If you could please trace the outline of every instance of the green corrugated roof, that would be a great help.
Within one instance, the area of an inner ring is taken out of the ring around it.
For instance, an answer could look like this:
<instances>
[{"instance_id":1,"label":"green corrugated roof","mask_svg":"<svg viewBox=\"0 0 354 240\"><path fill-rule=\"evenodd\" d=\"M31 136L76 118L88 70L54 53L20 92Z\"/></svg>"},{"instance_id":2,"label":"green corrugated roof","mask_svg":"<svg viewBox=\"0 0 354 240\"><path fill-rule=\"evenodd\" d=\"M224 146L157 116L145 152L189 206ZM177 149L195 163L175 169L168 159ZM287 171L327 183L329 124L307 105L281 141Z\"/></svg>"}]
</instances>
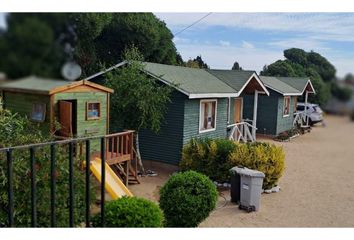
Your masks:
<instances>
[{"instance_id":1,"label":"green corrugated roof","mask_svg":"<svg viewBox=\"0 0 354 240\"><path fill-rule=\"evenodd\" d=\"M265 76L260 76L261 81L269 88L278 92L282 94L293 94L297 95L302 93L302 90L300 91L290 85L279 79L279 77Z\"/></svg>"},{"instance_id":2,"label":"green corrugated roof","mask_svg":"<svg viewBox=\"0 0 354 240\"><path fill-rule=\"evenodd\" d=\"M209 72L225 83L233 88L237 91L240 91L242 88L250 78L255 72L256 71L252 71L226 70L214 70L208 69L207 71Z\"/></svg>"},{"instance_id":3,"label":"green corrugated roof","mask_svg":"<svg viewBox=\"0 0 354 240\"><path fill-rule=\"evenodd\" d=\"M186 67L177 66L160 64L147 62L144 62L145 68L144 66L145 71L162 80L168 83L177 85L176 87L186 94L188 95L195 94L236 94L237 92L231 87L227 84L220 80L212 74L207 71L203 69L190 68Z\"/></svg>"},{"instance_id":4,"label":"green corrugated roof","mask_svg":"<svg viewBox=\"0 0 354 240\"><path fill-rule=\"evenodd\" d=\"M35 76L30 76L28 77L22 78L18 80L8 81L5 83L0 85L1 90L2 89L16 89L25 91L45 93L49 93L50 90L57 87L69 85L70 84L74 82L72 82L63 80L53 79L42 78Z\"/></svg>"}]
</instances>

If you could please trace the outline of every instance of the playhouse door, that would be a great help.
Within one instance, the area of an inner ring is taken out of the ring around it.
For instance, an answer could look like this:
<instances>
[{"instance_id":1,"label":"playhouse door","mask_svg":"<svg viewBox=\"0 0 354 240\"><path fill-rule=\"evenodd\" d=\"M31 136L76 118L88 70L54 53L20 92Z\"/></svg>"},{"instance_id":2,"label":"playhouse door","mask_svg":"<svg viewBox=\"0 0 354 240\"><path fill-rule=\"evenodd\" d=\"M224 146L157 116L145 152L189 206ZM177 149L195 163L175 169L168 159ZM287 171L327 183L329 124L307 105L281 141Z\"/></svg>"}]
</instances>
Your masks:
<instances>
[{"instance_id":1,"label":"playhouse door","mask_svg":"<svg viewBox=\"0 0 354 240\"><path fill-rule=\"evenodd\" d=\"M72 103L68 101L59 101L59 121L61 125L60 134L60 135L66 137L70 137L73 135L72 128Z\"/></svg>"},{"instance_id":2,"label":"playhouse door","mask_svg":"<svg viewBox=\"0 0 354 240\"><path fill-rule=\"evenodd\" d=\"M242 121L242 98L235 98L234 101L234 123L238 123Z\"/></svg>"}]
</instances>

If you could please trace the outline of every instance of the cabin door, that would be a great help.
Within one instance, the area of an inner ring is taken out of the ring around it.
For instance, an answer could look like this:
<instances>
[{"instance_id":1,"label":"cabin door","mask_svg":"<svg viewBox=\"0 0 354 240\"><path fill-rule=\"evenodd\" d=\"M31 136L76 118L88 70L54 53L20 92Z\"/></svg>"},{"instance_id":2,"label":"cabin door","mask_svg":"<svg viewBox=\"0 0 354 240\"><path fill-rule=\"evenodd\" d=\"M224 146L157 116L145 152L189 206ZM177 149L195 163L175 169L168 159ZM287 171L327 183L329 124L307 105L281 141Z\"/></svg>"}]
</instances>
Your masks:
<instances>
[{"instance_id":1,"label":"cabin door","mask_svg":"<svg viewBox=\"0 0 354 240\"><path fill-rule=\"evenodd\" d=\"M234 101L234 123L240 123L242 120L242 98L235 98Z\"/></svg>"},{"instance_id":2,"label":"cabin door","mask_svg":"<svg viewBox=\"0 0 354 240\"><path fill-rule=\"evenodd\" d=\"M76 127L75 122L76 124L75 118L76 120L76 114L75 110L76 106L73 101L68 100L62 100L60 101L59 102L59 122L61 126L60 132L60 136L67 137L72 137L76 132Z\"/></svg>"}]
</instances>

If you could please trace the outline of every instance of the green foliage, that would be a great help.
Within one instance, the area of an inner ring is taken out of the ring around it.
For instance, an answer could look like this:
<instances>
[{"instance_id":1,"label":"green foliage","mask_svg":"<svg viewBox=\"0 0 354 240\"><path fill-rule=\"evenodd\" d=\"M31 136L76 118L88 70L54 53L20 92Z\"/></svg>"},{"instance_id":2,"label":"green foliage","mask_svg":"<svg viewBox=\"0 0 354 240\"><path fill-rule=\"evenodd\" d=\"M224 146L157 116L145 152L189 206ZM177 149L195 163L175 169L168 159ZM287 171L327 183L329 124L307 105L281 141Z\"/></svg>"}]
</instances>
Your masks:
<instances>
[{"instance_id":1,"label":"green foliage","mask_svg":"<svg viewBox=\"0 0 354 240\"><path fill-rule=\"evenodd\" d=\"M83 76L91 75L100 69L101 64L112 65L122 60L121 56L125 48L133 44L139 48L146 60L159 63L172 64L178 64L180 60L173 42L173 36L166 24L151 13L9 13L7 19L7 27L0 36L0 51L2 55L0 59L0 69L5 72L11 79L33 74L49 77L60 77L60 69L63 63L73 58L83 67ZM66 50L67 43L73 48L73 52Z\"/></svg>"},{"instance_id":2,"label":"green foliage","mask_svg":"<svg viewBox=\"0 0 354 240\"><path fill-rule=\"evenodd\" d=\"M224 139L214 139L216 140L200 138L198 139L191 139L189 143L184 146L182 152L182 159L180 162L180 167L182 171L190 170L194 170L198 172L202 173L206 175L212 179L220 182L224 182L229 180L229 170L232 166L227 160L229 153L235 149L236 145L233 141L228 140Z\"/></svg>"},{"instance_id":3,"label":"green foliage","mask_svg":"<svg viewBox=\"0 0 354 240\"><path fill-rule=\"evenodd\" d=\"M31 181L31 175L29 157L29 151L21 150L13 150L13 168L14 179L13 183L14 195L14 214L15 226L20 227L29 227L31 223L31 189L30 185ZM34 124L26 118L10 112L3 109L0 113L0 140L2 147L41 142L51 139L43 137ZM43 227L50 227L50 161L49 146L42 148L37 148L35 152L35 161L37 193L37 216L38 226ZM68 198L68 179L69 179L67 146L58 146L56 153L56 161L57 165L56 174L56 212L57 226L63 227L68 226L69 219ZM85 176L80 170L80 163L79 159L75 159L74 170L74 187L75 191L74 202L75 209L74 214L75 224L78 225L84 220L85 200ZM2 152L0 166L0 225L7 225L7 217L8 203L7 188L8 184L6 172L7 170L4 153Z\"/></svg>"},{"instance_id":4,"label":"green foliage","mask_svg":"<svg viewBox=\"0 0 354 240\"><path fill-rule=\"evenodd\" d=\"M334 82L331 85L331 91L332 95L336 97L339 100L343 102L346 102L350 100L353 94L351 89L347 87L342 87L338 86L338 83Z\"/></svg>"},{"instance_id":5,"label":"green foliage","mask_svg":"<svg viewBox=\"0 0 354 240\"><path fill-rule=\"evenodd\" d=\"M237 61L235 62L234 63L231 70L242 70L242 66L241 68L239 64Z\"/></svg>"},{"instance_id":6,"label":"green foliage","mask_svg":"<svg viewBox=\"0 0 354 240\"><path fill-rule=\"evenodd\" d=\"M144 66L141 61L143 57L139 52L135 46L124 52L124 59L130 62L126 66L107 73L106 86L114 89L114 93L111 96L111 126L119 127L127 129L133 129L137 131L144 128L147 128L157 132L159 131L161 122L167 109L167 104L170 100L169 96L172 91L172 88L166 85L157 82L142 72Z\"/></svg>"},{"instance_id":7,"label":"green foliage","mask_svg":"<svg viewBox=\"0 0 354 240\"><path fill-rule=\"evenodd\" d=\"M209 67L203 60L201 56L197 56L197 57L192 60L193 59L189 59L186 63L182 64L187 67L193 68L208 69L209 69Z\"/></svg>"},{"instance_id":8,"label":"green foliage","mask_svg":"<svg viewBox=\"0 0 354 240\"><path fill-rule=\"evenodd\" d=\"M279 60L266 67L264 69L261 73L261 75L268 76L276 76L289 77L293 77L295 76L295 72L292 68L290 64L288 62L281 60Z\"/></svg>"},{"instance_id":9,"label":"green foliage","mask_svg":"<svg viewBox=\"0 0 354 240\"><path fill-rule=\"evenodd\" d=\"M230 153L229 158L230 163L234 166L242 166L260 171L264 173L265 177L263 181L263 189L269 189L275 186L282 175L284 170L285 164L285 156L284 152L282 148L268 143L255 143L249 144L238 144L234 151Z\"/></svg>"},{"instance_id":10,"label":"green foliage","mask_svg":"<svg viewBox=\"0 0 354 240\"><path fill-rule=\"evenodd\" d=\"M313 51L307 52L301 49L292 48L284 51L285 60L279 60L273 63L268 66L265 66L261 72L261 75L270 76L295 77L310 77L316 91L316 95L310 95L309 99L312 103L316 103L322 106L328 101L331 95L331 86L330 84L335 78L336 69L328 60L319 54Z\"/></svg>"},{"instance_id":11,"label":"green foliage","mask_svg":"<svg viewBox=\"0 0 354 240\"><path fill-rule=\"evenodd\" d=\"M229 171L232 167L240 165L261 171L266 175L263 185L264 188L270 188L274 186L281 176L284 169L284 160L285 156L282 148L266 143L238 144L233 141L221 139L214 140L210 139L192 139L189 143L184 146L182 153L182 159L180 163L180 167L182 171L193 170L205 174L213 180L220 182L229 181L230 174ZM290 134L296 133L293 130Z\"/></svg>"},{"instance_id":12,"label":"green foliage","mask_svg":"<svg viewBox=\"0 0 354 240\"><path fill-rule=\"evenodd\" d=\"M161 210L157 204L148 200L142 198L134 197L122 197L122 198L108 202L105 206L105 226L108 227L162 227L164 218ZM100 213L93 217L92 221L94 227L101 227Z\"/></svg>"},{"instance_id":13,"label":"green foliage","mask_svg":"<svg viewBox=\"0 0 354 240\"><path fill-rule=\"evenodd\" d=\"M208 217L211 211L215 208L218 194L215 186L207 176L193 171L185 171L187 172L178 173L173 175L160 190L160 206L164 213L166 220L166 227L197 227L202 221Z\"/></svg>"}]
</instances>

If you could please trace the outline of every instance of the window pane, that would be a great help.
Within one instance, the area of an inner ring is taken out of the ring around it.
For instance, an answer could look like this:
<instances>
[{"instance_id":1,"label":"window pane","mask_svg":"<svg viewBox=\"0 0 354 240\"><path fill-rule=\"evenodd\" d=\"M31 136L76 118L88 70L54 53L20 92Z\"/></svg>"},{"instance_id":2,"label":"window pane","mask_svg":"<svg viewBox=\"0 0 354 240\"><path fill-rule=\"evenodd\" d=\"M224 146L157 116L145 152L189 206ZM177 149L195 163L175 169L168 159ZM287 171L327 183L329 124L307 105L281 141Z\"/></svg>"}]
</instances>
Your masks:
<instances>
[{"instance_id":1,"label":"window pane","mask_svg":"<svg viewBox=\"0 0 354 240\"><path fill-rule=\"evenodd\" d=\"M100 103L88 103L87 112L87 119L96 119L100 117Z\"/></svg>"}]
</instances>

